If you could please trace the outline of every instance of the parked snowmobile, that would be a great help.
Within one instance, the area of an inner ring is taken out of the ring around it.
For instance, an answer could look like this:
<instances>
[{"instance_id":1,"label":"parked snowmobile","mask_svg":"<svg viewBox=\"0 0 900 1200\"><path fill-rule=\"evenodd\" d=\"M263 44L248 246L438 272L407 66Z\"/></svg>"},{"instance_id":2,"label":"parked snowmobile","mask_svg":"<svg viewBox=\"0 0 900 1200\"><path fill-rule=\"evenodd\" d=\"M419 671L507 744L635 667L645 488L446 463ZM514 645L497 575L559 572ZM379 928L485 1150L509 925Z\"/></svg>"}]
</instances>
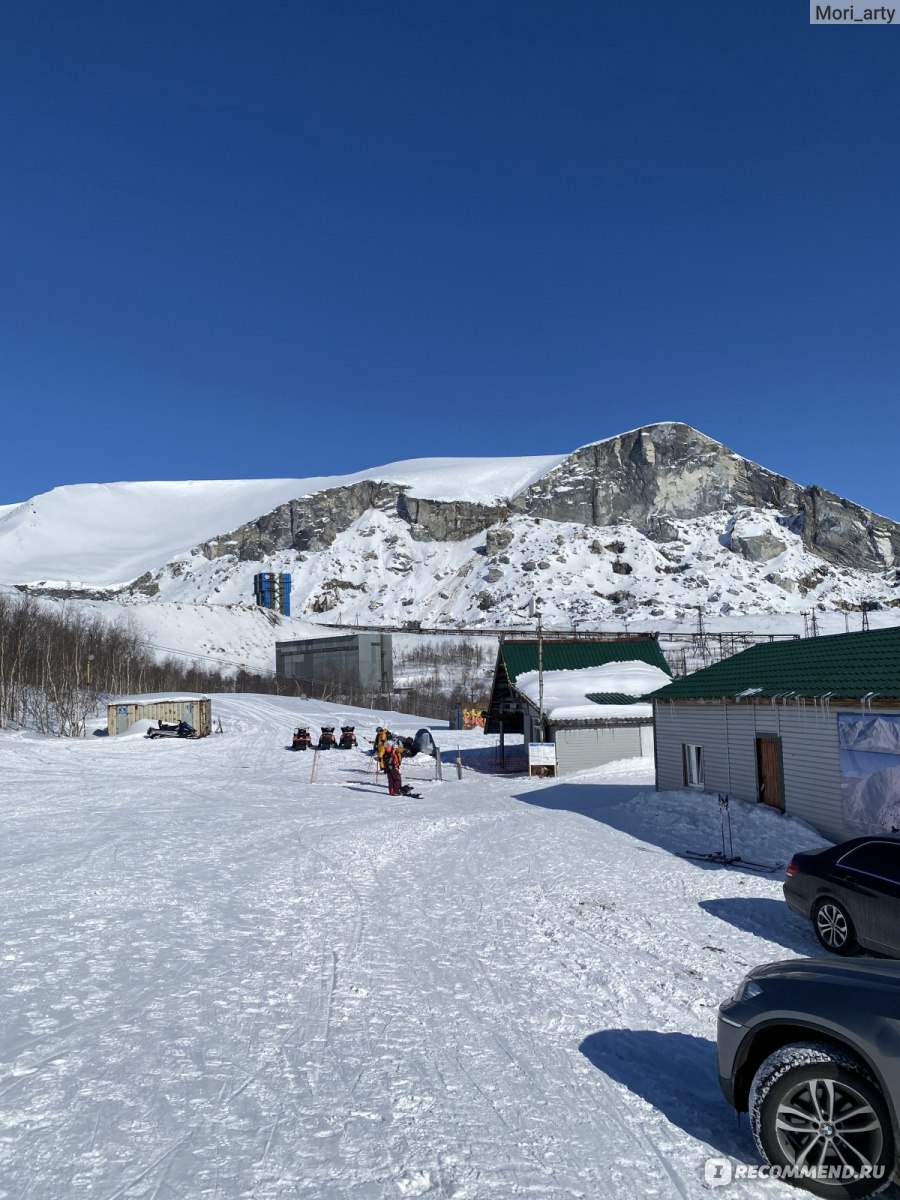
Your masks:
<instances>
[{"instance_id":1,"label":"parked snowmobile","mask_svg":"<svg viewBox=\"0 0 900 1200\"><path fill-rule=\"evenodd\" d=\"M292 744L291 748L295 751L300 750L305 751L311 747L312 739L308 729L304 727L297 727L294 732L292 739Z\"/></svg>"},{"instance_id":2,"label":"parked snowmobile","mask_svg":"<svg viewBox=\"0 0 900 1200\"><path fill-rule=\"evenodd\" d=\"M356 748L358 744L354 726L341 726L341 736L338 742L337 748L344 750Z\"/></svg>"},{"instance_id":3,"label":"parked snowmobile","mask_svg":"<svg viewBox=\"0 0 900 1200\"><path fill-rule=\"evenodd\" d=\"M195 738L197 734L195 728L184 720L180 720L176 723L165 723L159 718L157 728L150 728L145 736L152 739L161 738Z\"/></svg>"},{"instance_id":4,"label":"parked snowmobile","mask_svg":"<svg viewBox=\"0 0 900 1200\"><path fill-rule=\"evenodd\" d=\"M317 746L317 750L324 750L337 748L336 740L334 734L334 727L324 726L321 731Z\"/></svg>"}]
</instances>

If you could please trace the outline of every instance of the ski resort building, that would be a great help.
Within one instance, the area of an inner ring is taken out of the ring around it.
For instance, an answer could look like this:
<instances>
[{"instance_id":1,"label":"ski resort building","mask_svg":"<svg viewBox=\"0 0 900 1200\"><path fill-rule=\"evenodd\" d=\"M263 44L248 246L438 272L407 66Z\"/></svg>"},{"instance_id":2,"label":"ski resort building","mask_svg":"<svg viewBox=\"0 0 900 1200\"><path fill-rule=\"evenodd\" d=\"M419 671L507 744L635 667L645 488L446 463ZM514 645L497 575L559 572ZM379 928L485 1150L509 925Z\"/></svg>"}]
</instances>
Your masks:
<instances>
[{"instance_id":1,"label":"ski resort building","mask_svg":"<svg viewBox=\"0 0 900 1200\"><path fill-rule=\"evenodd\" d=\"M605 764L613 760L653 755L653 706L643 697L671 681L671 673L654 634L600 639L547 637L541 640L505 636L499 647L485 732L502 734L523 733L526 744L543 741L556 745L556 775L569 774Z\"/></svg>"},{"instance_id":2,"label":"ski resort building","mask_svg":"<svg viewBox=\"0 0 900 1200\"><path fill-rule=\"evenodd\" d=\"M337 692L379 696L389 695L393 689L392 636L384 633L360 633L354 635L276 642L276 673L297 680L301 687L315 687L332 686Z\"/></svg>"},{"instance_id":3,"label":"ski resort building","mask_svg":"<svg viewBox=\"0 0 900 1200\"><path fill-rule=\"evenodd\" d=\"M108 704L108 734L113 735L122 733L139 721L145 719L174 724L182 720L193 726L199 737L206 736L212 732L211 700L202 694L186 693L171 693L128 696L111 699Z\"/></svg>"},{"instance_id":4,"label":"ski resort building","mask_svg":"<svg viewBox=\"0 0 900 1200\"><path fill-rule=\"evenodd\" d=\"M755 646L667 686L654 694L657 789L689 788L763 803L806 821L835 842L866 833L900 833L900 627Z\"/></svg>"}]
</instances>

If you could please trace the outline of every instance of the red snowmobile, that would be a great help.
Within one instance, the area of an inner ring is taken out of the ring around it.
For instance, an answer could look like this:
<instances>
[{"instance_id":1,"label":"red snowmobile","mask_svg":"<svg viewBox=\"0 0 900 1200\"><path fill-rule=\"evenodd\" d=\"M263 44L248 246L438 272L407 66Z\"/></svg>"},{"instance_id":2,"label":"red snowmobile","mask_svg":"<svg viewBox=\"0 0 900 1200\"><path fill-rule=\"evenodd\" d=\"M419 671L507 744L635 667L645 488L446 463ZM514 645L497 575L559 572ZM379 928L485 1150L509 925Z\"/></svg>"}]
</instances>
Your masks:
<instances>
[{"instance_id":1,"label":"red snowmobile","mask_svg":"<svg viewBox=\"0 0 900 1200\"><path fill-rule=\"evenodd\" d=\"M307 728L299 727L295 729L292 739L292 744L291 748L295 751L300 750L305 751L311 747L311 736Z\"/></svg>"}]
</instances>

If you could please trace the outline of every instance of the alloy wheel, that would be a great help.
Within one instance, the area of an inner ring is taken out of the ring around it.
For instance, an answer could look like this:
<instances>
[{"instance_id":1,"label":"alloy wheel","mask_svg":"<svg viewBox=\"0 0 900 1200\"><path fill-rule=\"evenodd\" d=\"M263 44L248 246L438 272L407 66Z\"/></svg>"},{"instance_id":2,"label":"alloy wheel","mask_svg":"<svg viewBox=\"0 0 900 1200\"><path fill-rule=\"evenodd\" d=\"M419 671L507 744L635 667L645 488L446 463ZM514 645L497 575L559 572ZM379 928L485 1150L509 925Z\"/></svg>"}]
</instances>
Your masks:
<instances>
[{"instance_id":1,"label":"alloy wheel","mask_svg":"<svg viewBox=\"0 0 900 1200\"><path fill-rule=\"evenodd\" d=\"M800 1168L806 1167L816 1170L831 1167L850 1168L855 1176L870 1172L880 1161L884 1144L881 1120L867 1099L848 1082L826 1078L816 1078L800 1083L788 1093L777 1107L775 1118L775 1132L780 1147L788 1162Z\"/></svg>"},{"instance_id":2,"label":"alloy wheel","mask_svg":"<svg viewBox=\"0 0 900 1200\"><path fill-rule=\"evenodd\" d=\"M817 928L823 942L829 947L835 950L839 950L844 947L848 939L849 933L847 918L839 907L830 903L824 903L819 909L816 915Z\"/></svg>"}]
</instances>

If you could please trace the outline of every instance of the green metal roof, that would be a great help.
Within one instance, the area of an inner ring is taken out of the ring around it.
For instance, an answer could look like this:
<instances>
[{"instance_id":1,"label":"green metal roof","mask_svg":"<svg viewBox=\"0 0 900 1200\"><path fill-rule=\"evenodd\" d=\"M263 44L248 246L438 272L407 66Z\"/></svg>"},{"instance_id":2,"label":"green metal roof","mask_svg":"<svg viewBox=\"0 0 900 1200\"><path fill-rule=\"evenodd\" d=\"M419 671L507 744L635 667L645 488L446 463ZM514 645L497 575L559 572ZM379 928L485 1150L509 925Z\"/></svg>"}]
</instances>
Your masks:
<instances>
[{"instance_id":1,"label":"green metal roof","mask_svg":"<svg viewBox=\"0 0 900 1200\"><path fill-rule=\"evenodd\" d=\"M616 662L642 661L657 667L671 676L671 671L655 638L630 640L620 639L605 641L576 640L563 642L545 641L543 645L543 671L572 670L594 667ZM538 644L536 640L501 642L500 651L509 679L513 684L520 675L538 670Z\"/></svg>"},{"instance_id":2,"label":"green metal roof","mask_svg":"<svg viewBox=\"0 0 900 1200\"><path fill-rule=\"evenodd\" d=\"M611 693L601 694L586 694L586 699L598 705L621 705L641 703L646 703L650 698L639 697L631 695Z\"/></svg>"},{"instance_id":3,"label":"green metal roof","mask_svg":"<svg viewBox=\"0 0 900 1200\"><path fill-rule=\"evenodd\" d=\"M900 627L815 638L759 644L661 688L652 697L660 700L722 698L733 698L745 692L768 698L791 693L799 697L861 698L874 693L873 699L900 699Z\"/></svg>"}]
</instances>

